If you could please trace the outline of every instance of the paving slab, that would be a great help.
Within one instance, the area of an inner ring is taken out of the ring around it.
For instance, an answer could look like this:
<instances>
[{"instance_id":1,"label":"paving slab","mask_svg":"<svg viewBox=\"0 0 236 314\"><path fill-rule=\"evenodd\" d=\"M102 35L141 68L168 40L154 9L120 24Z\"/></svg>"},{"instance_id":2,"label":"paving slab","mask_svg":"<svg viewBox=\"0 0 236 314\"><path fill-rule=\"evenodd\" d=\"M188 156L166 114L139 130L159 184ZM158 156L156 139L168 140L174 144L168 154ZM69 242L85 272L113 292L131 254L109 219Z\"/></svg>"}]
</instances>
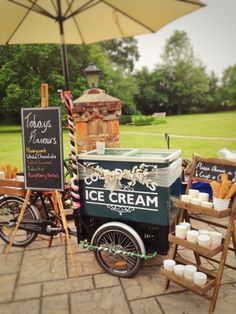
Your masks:
<instances>
[{"instance_id":1,"label":"paving slab","mask_svg":"<svg viewBox=\"0 0 236 314\"><path fill-rule=\"evenodd\" d=\"M0 304L0 313L3 314L39 314L40 308L40 300L38 299L36 300L32 300L24 301L9 303Z\"/></svg>"},{"instance_id":2,"label":"paving slab","mask_svg":"<svg viewBox=\"0 0 236 314\"><path fill-rule=\"evenodd\" d=\"M110 288L105 288L88 291L75 293L71 294L71 306L72 314L88 313L91 314L111 314L109 313L118 314L126 314L131 313L129 306L125 298L125 296L121 287L114 287Z\"/></svg>"},{"instance_id":3,"label":"paving slab","mask_svg":"<svg viewBox=\"0 0 236 314\"><path fill-rule=\"evenodd\" d=\"M41 283L35 283L37 284L33 284L21 285L17 286L15 290L14 299L15 301L31 299L39 298L41 294Z\"/></svg>"},{"instance_id":4,"label":"paving slab","mask_svg":"<svg viewBox=\"0 0 236 314\"><path fill-rule=\"evenodd\" d=\"M16 278L17 274L7 274L5 275L1 275L0 278L0 302L7 302L12 300L14 291Z\"/></svg>"},{"instance_id":5,"label":"paving slab","mask_svg":"<svg viewBox=\"0 0 236 314\"><path fill-rule=\"evenodd\" d=\"M66 278L66 269L65 254L65 250L63 246L54 247L42 249L25 251L22 263L21 268L19 279L19 284L24 284L38 282L53 280L57 279Z\"/></svg>"},{"instance_id":6,"label":"paving slab","mask_svg":"<svg viewBox=\"0 0 236 314\"><path fill-rule=\"evenodd\" d=\"M69 300L68 295L61 295L59 296L43 297L42 302L42 313L47 314L69 314Z\"/></svg>"},{"instance_id":7,"label":"paving slab","mask_svg":"<svg viewBox=\"0 0 236 314\"><path fill-rule=\"evenodd\" d=\"M133 313L138 314L163 314L163 312L159 305L157 301L154 297L151 298L141 299L133 301L130 302L131 308Z\"/></svg>"},{"instance_id":8,"label":"paving slab","mask_svg":"<svg viewBox=\"0 0 236 314\"><path fill-rule=\"evenodd\" d=\"M9 274L18 272L20 269L22 257L23 251L21 248L21 252L17 253L12 253L8 254L7 260L4 254L1 254L0 257L0 275L3 274Z\"/></svg>"},{"instance_id":9,"label":"paving slab","mask_svg":"<svg viewBox=\"0 0 236 314\"><path fill-rule=\"evenodd\" d=\"M54 281L43 282L43 296L51 295L60 294L85 290L94 289L93 279L92 276L84 276L84 277L65 279Z\"/></svg>"},{"instance_id":10,"label":"paving slab","mask_svg":"<svg viewBox=\"0 0 236 314\"><path fill-rule=\"evenodd\" d=\"M127 296L128 300L133 300L135 299L149 297L159 295L164 293L164 276L160 274L160 267L156 266L157 267L151 266L142 268L138 274L133 278L121 279L122 285ZM180 286L173 284L169 290L168 288L168 292L183 290Z\"/></svg>"}]
</instances>

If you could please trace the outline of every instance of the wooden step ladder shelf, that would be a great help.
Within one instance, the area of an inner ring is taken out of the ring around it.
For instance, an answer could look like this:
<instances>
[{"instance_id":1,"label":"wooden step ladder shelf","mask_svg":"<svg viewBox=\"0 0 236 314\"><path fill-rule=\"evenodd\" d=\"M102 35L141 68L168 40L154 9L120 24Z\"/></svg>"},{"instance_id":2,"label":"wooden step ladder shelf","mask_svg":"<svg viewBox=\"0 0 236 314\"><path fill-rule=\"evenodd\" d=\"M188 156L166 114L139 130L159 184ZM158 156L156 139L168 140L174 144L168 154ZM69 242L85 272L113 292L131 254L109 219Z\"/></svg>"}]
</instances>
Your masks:
<instances>
[{"instance_id":1,"label":"wooden step ladder shelf","mask_svg":"<svg viewBox=\"0 0 236 314\"><path fill-rule=\"evenodd\" d=\"M235 270L233 266L226 264L227 256L230 250L234 252L234 256L236 261L236 234L235 223L236 201L236 195L235 195L228 209L220 211L184 202L178 199L173 199L175 206L180 209L179 222L184 221L192 222L196 220L203 221L212 227L216 225L221 228L227 230L220 246L207 248L176 237L174 233L169 233L169 240L172 244L168 258L173 259L179 264L188 264L195 265L198 271L204 272L207 276L207 283L203 286L199 286L175 274L175 273L162 268L161 272L165 277L165 288L167 290L171 281L209 300L210 302L209 309L209 313L213 313L215 308L223 272L225 267L229 267ZM204 159L198 156L194 156L193 162L193 166L188 184L186 190L186 195L194 182L204 182L209 183L212 181L220 181L219 173L227 173L230 181L236 181L236 163L222 159ZM195 258L195 262L189 260L181 256L178 250L179 247L190 250L194 253ZM219 266L213 271L201 265L201 258L211 261L213 260ZM221 224L221 218L228 218L227 225ZM219 255L219 259L212 259L215 255ZM233 244L233 248L229 247L231 239ZM217 224L212 221L212 217L217 220Z\"/></svg>"}]
</instances>

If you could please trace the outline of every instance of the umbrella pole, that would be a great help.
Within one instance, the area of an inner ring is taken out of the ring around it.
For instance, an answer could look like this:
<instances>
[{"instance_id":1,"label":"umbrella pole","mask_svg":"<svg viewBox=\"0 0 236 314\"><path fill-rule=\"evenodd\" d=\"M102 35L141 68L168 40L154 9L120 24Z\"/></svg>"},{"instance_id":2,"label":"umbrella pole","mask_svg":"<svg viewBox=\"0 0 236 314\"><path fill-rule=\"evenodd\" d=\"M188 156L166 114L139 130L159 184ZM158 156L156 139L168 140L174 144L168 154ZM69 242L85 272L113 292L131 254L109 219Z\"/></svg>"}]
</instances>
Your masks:
<instances>
[{"instance_id":1,"label":"umbrella pole","mask_svg":"<svg viewBox=\"0 0 236 314\"><path fill-rule=\"evenodd\" d=\"M58 17L59 15L58 21L60 30L61 40L61 46L62 64L63 74L65 82L65 89L61 93L61 97L64 104L68 111L67 116L70 140L70 148L72 163L72 168L73 176L71 180L71 190L72 200L73 214L75 223L77 230L77 234L79 234L79 215L80 201L78 181L77 166L76 154L75 135L75 131L72 114L73 102L71 93L69 89L69 75L67 59L67 54L64 35L63 18L61 12L61 0L57 0L58 8Z\"/></svg>"}]
</instances>

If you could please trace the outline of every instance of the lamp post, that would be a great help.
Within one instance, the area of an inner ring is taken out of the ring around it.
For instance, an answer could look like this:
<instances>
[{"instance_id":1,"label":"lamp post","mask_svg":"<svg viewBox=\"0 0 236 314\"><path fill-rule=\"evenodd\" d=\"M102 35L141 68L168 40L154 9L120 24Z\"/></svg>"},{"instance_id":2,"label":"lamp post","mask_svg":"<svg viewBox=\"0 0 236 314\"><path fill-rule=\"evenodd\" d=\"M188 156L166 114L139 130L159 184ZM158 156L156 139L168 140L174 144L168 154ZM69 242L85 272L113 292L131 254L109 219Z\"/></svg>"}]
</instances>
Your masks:
<instances>
[{"instance_id":1,"label":"lamp post","mask_svg":"<svg viewBox=\"0 0 236 314\"><path fill-rule=\"evenodd\" d=\"M98 86L101 72L101 71L96 65L94 62L91 62L89 65L83 72L85 75L87 79L88 85L90 89L99 87Z\"/></svg>"}]
</instances>

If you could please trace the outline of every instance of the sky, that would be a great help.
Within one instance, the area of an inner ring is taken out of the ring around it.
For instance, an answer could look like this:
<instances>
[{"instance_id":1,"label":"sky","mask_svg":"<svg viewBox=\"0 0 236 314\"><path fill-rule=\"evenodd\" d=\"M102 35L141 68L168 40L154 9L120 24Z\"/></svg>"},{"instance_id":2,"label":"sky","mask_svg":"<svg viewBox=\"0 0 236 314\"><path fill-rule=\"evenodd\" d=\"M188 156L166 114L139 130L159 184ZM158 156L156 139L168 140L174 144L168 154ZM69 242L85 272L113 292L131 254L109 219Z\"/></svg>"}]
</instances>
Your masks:
<instances>
[{"instance_id":1,"label":"sky","mask_svg":"<svg viewBox=\"0 0 236 314\"><path fill-rule=\"evenodd\" d=\"M199 57L209 72L214 71L220 78L224 69L231 65L236 65L236 0L202 0L202 2L206 4L206 6L169 24L164 27L155 34L149 34L140 36L136 36L138 43L140 58L136 64L134 69L140 69L144 66L148 67L149 70L152 70L156 64L161 63L161 59L160 56L163 51L167 39L177 30L186 32L191 43L192 44L195 56Z\"/></svg>"}]
</instances>

